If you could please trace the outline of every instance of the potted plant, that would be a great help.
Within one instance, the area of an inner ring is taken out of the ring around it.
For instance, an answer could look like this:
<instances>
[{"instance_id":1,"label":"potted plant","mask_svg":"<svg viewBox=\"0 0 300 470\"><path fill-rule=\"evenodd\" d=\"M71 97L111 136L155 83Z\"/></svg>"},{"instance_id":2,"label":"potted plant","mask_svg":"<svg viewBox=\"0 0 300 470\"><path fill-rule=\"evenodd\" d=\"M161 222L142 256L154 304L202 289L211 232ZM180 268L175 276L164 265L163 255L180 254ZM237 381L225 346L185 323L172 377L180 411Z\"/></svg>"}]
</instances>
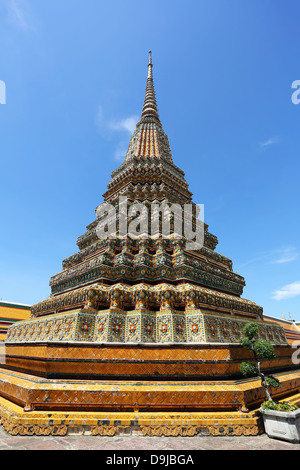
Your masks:
<instances>
[{"instance_id":1,"label":"potted plant","mask_svg":"<svg viewBox=\"0 0 300 470\"><path fill-rule=\"evenodd\" d=\"M296 406L287 402L277 402L272 399L271 393L271 389L280 387L280 381L271 375L266 375L262 372L261 365L264 360L271 360L277 358L273 346L268 340L259 339L259 330L260 326L253 322L245 325L242 330L244 335L240 340L243 347L253 352L253 361L242 362L240 368L243 375L247 377L256 376L260 378L262 387L266 396L266 401L261 405L260 410L262 414L266 433L269 437L286 440L292 442L300 442L300 409Z\"/></svg>"}]
</instances>

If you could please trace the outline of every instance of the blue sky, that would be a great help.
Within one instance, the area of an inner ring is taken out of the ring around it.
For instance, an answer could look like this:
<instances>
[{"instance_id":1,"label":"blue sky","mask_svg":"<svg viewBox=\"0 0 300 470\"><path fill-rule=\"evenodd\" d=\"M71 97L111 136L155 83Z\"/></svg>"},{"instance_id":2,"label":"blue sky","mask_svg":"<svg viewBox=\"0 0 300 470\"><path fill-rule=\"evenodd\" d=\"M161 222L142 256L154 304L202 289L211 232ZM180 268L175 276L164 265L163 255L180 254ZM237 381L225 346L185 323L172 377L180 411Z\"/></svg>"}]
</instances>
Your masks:
<instances>
[{"instance_id":1,"label":"blue sky","mask_svg":"<svg viewBox=\"0 0 300 470\"><path fill-rule=\"evenodd\" d=\"M217 251L233 260L233 268L247 279L243 296L263 306L265 314L279 317L283 314L300 322L300 255L299 192L300 106L292 103L292 83L300 78L299 48L300 38L299 20L300 4L298 0L154 0L150 2L133 0L0 0L0 79L6 83L6 105L0 105L0 145L1 173L0 196L1 219L0 242L0 296L3 300L32 304L42 300L50 294L49 278L61 270L61 261L77 251L76 240L95 217L95 207L101 203L112 171L122 162L133 130L142 110L146 81L148 50L153 50L154 80L161 120L168 135L175 164L184 170L196 203L205 204L205 220L219 240Z\"/></svg>"}]
</instances>

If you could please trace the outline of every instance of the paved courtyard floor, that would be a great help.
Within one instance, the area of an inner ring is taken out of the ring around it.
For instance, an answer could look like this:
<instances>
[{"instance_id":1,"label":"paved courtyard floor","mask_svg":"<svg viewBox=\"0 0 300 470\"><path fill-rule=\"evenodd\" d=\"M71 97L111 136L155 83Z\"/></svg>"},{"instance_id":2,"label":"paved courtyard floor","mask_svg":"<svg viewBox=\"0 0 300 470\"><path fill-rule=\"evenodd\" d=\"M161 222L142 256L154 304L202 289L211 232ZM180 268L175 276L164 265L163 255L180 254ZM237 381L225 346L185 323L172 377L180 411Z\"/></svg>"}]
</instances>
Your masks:
<instances>
[{"instance_id":1,"label":"paved courtyard floor","mask_svg":"<svg viewBox=\"0 0 300 470\"><path fill-rule=\"evenodd\" d=\"M143 450L152 452L159 451L180 451L215 450L300 450L300 444L294 444L269 438L266 434L258 436L222 437L205 436L187 437L158 437L128 436L104 437L98 436L76 435L70 435L62 437L58 436L11 436L0 425L0 450L79 450L128 451Z\"/></svg>"}]
</instances>

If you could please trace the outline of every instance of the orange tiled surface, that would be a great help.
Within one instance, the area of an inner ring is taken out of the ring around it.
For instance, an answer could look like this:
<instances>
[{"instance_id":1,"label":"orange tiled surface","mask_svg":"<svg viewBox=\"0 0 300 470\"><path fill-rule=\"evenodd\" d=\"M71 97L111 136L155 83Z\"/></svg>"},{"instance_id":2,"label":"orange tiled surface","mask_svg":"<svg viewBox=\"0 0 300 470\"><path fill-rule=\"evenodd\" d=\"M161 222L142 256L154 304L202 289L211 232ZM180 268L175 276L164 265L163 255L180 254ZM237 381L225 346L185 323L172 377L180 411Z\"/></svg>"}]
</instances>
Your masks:
<instances>
[{"instance_id":1,"label":"orange tiled surface","mask_svg":"<svg viewBox=\"0 0 300 470\"><path fill-rule=\"evenodd\" d=\"M1 423L7 432L13 435L51 435L84 434L110 436L135 433L144 436L192 436L204 434L217 435L258 435L264 431L261 417L257 411L253 411L246 414L239 412L205 412L184 412L180 413L156 412L147 413L139 412L122 412L54 411L50 412L36 411L26 412L20 406L0 397L0 411Z\"/></svg>"},{"instance_id":2,"label":"orange tiled surface","mask_svg":"<svg viewBox=\"0 0 300 470\"><path fill-rule=\"evenodd\" d=\"M30 306L26 306L18 304L15 304L7 302L0 302L0 341L4 341L6 337L7 331L9 326L15 324L21 320L26 320L30 318Z\"/></svg>"},{"instance_id":3,"label":"orange tiled surface","mask_svg":"<svg viewBox=\"0 0 300 470\"><path fill-rule=\"evenodd\" d=\"M256 410L247 413L227 411L217 412L125 412L83 411L34 411L27 412L19 406L5 399L0 397L0 421L6 431L13 435L37 435L42 436L76 434L83 434L107 436L137 434L144 436L193 436L197 435L230 436L255 436L263 433L264 429L260 413ZM284 400L292 402L299 406L300 402L300 393Z\"/></svg>"},{"instance_id":4,"label":"orange tiled surface","mask_svg":"<svg viewBox=\"0 0 300 470\"><path fill-rule=\"evenodd\" d=\"M114 345L76 344L71 343L66 345L49 343L41 345L36 344L6 345L6 367L46 377L93 378L97 377L116 378L120 377L152 379L160 376L167 378L207 378L228 377L234 375L240 375L240 362L251 357L251 353L237 345L158 345L127 345L118 344ZM275 346L277 358L270 362L263 362L263 369L271 369L284 370L292 367L291 356L293 349L289 346Z\"/></svg>"},{"instance_id":5,"label":"orange tiled surface","mask_svg":"<svg viewBox=\"0 0 300 470\"><path fill-rule=\"evenodd\" d=\"M230 410L234 411L253 407L260 403L264 400L264 394L259 380L223 381L139 381L108 381L56 380L44 379L16 372L0 370L0 395L22 406L27 410L69 410L124 411L161 411L185 411L207 411ZM300 385L300 370L288 373L276 374L281 383L280 387L275 393L274 397L290 396L298 392Z\"/></svg>"},{"instance_id":6,"label":"orange tiled surface","mask_svg":"<svg viewBox=\"0 0 300 470\"><path fill-rule=\"evenodd\" d=\"M300 330L298 325L292 321L281 319L280 318L264 316L263 318L265 322L272 323L276 323L283 327L285 334L286 337L289 344L293 344L295 341L300 342Z\"/></svg>"}]
</instances>

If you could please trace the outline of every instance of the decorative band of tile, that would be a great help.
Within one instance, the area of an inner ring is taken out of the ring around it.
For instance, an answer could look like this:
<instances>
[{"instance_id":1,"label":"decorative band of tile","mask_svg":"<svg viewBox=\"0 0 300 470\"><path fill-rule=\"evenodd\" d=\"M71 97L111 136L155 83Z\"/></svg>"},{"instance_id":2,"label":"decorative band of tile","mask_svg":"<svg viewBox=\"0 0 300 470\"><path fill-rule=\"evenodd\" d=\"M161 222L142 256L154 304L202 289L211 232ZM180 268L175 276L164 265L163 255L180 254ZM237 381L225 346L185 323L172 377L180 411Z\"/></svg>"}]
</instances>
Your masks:
<instances>
[{"instance_id":1,"label":"decorative band of tile","mask_svg":"<svg viewBox=\"0 0 300 470\"><path fill-rule=\"evenodd\" d=\"M228 343L239 343L243 327L248 321L232 316L226 316L210 313L195 308L189 309L183 312L174 310L170 305L166 305L158 312L145 309L126 311L118 307L97 311L89 307L63 314L56 314L20 322L9 327L6 340L7 344L17 343L46 342L69 342L73 341L103 343ZM283 328L279 325L258 321L260 328L260 338L265 339L276 345L286 345L287 341Z\"/></svg>"},{"instance_id":2,"label":"decorative band of tile","mask_svg":"<svg viewBox=\"0 0 300 470\"><path fill-rule=\"evenodd\" d=\"M143 436L180 436L211 435L258 435L264 432L262 420L256 411L251 412L246 415L239 412L185 413L165 413L154 412L148 413L130 412L66 412L62 411L58 412L52 411L50 417L48 412L34 411L26 412L20 407L0 397L0 413L1 423L6 431L13 436L42 435L46 436L51 435L62 436L70 434L81 434L111 436L134 433Z\"/></svg>"},{"instance_id":3,"label":"decorative band of tile","mask_svg":"<svg viewBox=\"0 0 300 470\"><path fill-rule=\"evenodd\" d=\"M187 309L194 308L202 308L204 304L208 308L212 308L225 309L230 312L239 312L255 319L262 319L262 309L253 302L236 296L215 291L214 290L187 283L176 286L164 283L160 283L154 286L142 283L133 286L120 283L109 286L95 284L52 297L32 307L32 316L39 316L52 313L57 312L63 309L72 308L91 307L97 310L101 308L123 307L125 305L132 305L133 309L147 308L151 305L156 305L160 308L169 307L178 308L180 306Z\"/></svg>"}]
</instances>

